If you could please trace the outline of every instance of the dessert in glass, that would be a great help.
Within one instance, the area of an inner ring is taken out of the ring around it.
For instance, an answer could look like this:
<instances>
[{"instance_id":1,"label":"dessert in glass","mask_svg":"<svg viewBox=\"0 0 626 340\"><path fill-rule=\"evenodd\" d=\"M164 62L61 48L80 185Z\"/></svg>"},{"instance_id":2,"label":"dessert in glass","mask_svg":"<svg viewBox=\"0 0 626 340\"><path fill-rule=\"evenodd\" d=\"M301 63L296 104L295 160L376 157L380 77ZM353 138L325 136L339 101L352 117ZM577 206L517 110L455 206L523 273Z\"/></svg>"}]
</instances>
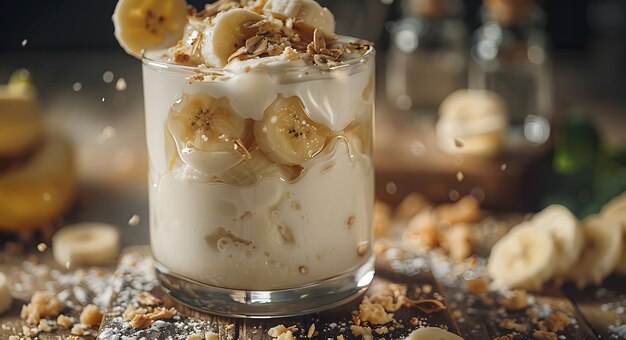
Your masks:
<instances>
[{"instance_id":1,"label":"dessert in glass","mask_svg":"<svg viewBox=\"0 0 626 340\"><path fill-rule=\"evenodd\" d=\"M247 317L287 316L313 312L346 302L365 290L373 278L373 257L371 249L374 168L372 158L374 103L374 50L370 42L335 35L333 14L312 0L219 1L200 10L180 11L181 1L168 0L131 15L129 9L137 0L120 0L114 18L118 40L127 51L142 56L149 161L151 245L160 282L172 297L196 308L218 314ZM149 40L150 33L161 38Z\"/></svg>"}]
</instances>

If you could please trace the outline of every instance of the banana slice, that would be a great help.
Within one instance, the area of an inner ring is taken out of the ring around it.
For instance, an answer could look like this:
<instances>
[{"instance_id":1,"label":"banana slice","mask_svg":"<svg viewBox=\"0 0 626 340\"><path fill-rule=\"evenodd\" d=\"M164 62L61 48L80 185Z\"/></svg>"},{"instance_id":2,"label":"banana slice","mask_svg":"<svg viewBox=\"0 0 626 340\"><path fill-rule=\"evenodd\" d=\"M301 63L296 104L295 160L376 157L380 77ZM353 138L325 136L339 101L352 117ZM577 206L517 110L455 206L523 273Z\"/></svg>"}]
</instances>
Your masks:
<instances>
[{"instance_id":1,"label":"banana slice","mask_svg":"<svg viewBox=\"0 0 626 340\"><path fill-rule=\"evenodd\" d=\"M259 179L270 177L278 178L285 181L290 182L294 181L302 172L302 167L298 166L290 166L280 165L273 162L257 147L250 153L251 158L242 162L224 173L217 176L222 182L238 185L250 185L256 183Z\"/></svg>"},{"instance_id":2,"label":"banana slice","mask_svg":"<svg viewBox=\"0 0 626 340\"><path fill-rule=\"evenodd\" d=\"M128 54L141 58L143 51L167 48L175 45L177 41L183 37L185 27L187 23L187 4L185 0L119 0L112 17L115 29L115 35L120 45Z\"/></svg>"},{"instance_id":3,"label":"banana slice","mask_svg":"<svg viewBox=\"0 0 626 340\"><path fill-rule=\"evenodd\" d=\"M331 131L325 126L317 123L308 117L300 100L297 96L286 98L280 96L266 109L263 120L254 122L253 129L256 141L269 158L278 163L288 165L296 165L312 158L322 150Z\"/></svg>"},{"instance_id":4,"label":"banana slice","mask_svg":"<svg viewBox=\"0 0 626 340\"><path fill-rule=\"evenodd\" d=\"M8 85L4 86L0 86L0 159L7 159L18 157L36 146L41 140L43 136L43 126L39 111L36 94L30 83L28 71L24 70L20 70L13 73Z\"/></svg>"},{"instance_id":5,"label":"banana slice","mask_svg":"<svg viewBox=\"0 0 626 340\"><path fill-rule=\"evenodd\" d=\"M253 32L245 29L246 25L255 23L263 19L261 15L246 9L232 9L218 14L214 19L212 23L204 32L204 40L201 51L207 66L220 67L224 67L228 62L229 57L238 49L244 45L246 40L252 36Z\"/></svg>"},{"instance_id":6,"label":"banana slice","mask_svg":"<svg viewBox=\"0 0 626 340\"><path fill-rule=\"evenodd\" d=\"M549 231L553 238L555 243L558 259L555 266L555 275L559 276L566 274L579 259L584 243L584 234L577 219L566 207L559 205L552 205L535 215L532 219L532 223L535 227Z\"/></svg>"},{"instance_id":7,"label":"banana slice","mask_svg":"<svg viewBox=\"0 0 626 340\"><path fill-rule=\"evenodd\" d=\"M7 278L4 273L0 272L0 315L1 315L10 309L12 302L12 298Z\"/></svg>"},{"instance_id":8,"label":"banana slice","mask_svg":"<svg viewBox=\"0 0 626 340\"><path fill-rule=\"evenodd\" d=\"M44 139L43 146L25 163L6 172L0 174L0 230L13 232L33 230L44 225L60 215L69 205L73 197L76 183L76 174L72 147L66 139L55 135L47 135Z\"/></svg>"},{"instance_id":9,"label":"banana slice","mask_svg":"<svg viewBox=\"0 0 626 340\"><path fill-rule=\"evenodd\" d=\"M404 340L463 340L463 338L455 334L438 327L424 327L415 330L408 335Z\"/></svg>"},{"instance_id":10,"label":"banana slice","mask_svg":"<svg viewBox=\"0 0 626 340\"><path fill-rule=\"evenodd\" d=\"M335 36L335 20L333 15L327 8L323 7L313 0L269 0L264 7L264 12L278 18L296 18L294 26L300 26L311 33L317 28L321 30L327 38L331 38Z\"/></svg>"},{"instance_id":11,"label":"banana slice","mask_svg":"<svg viewBox=\"0 0 626 340\"><path fill-rule=\"evenodd\" d=\"M583 221L583 230L585 237L585 244L581 255L578 261L572 268L567 276L567 278L576 283L579 288L583 288L589 284L598 284L613 271L622 253L622 231L617 221L603 218L599 215L592 215Z\"/></svg>"},{"instance_id":12,"label":"banana slice","mask_svg":"<svg viewBox=\"0 0 626 340\"><path fill-rule=\"evenodd\" d=\"M551 278L555 269L554 265L557 259L557 251L553 240L548 230L538 228L527 222L515 227L494 245L488 260L488 272L497 286L510 289L517 288L531 290L540 290L543 284Z\"/></svg>"},{"instance_id":13,"label":"banana slice","mask_svg":"<svg viewBox=\"0 0 626 340\"><path fill-rule=\"evenodd\" d=\"M251 158L243 142L249 132L249 125L245 120L235 113L229 103L227 98L216 99L204 93L192 95L184 94L182 99L173 105L167 121L167 127L175 142L179 157L189 166L204 174L213 175L226 171L245 160Z\"/></svg>"},{"instance_id":14,"label":"banana slice","mask_svg":"<svg viewBox=\"0 0 626 340\"><path fill-rule=\"evenodd\" d=\"M117 228L111 225L100 223L82 223L65 227L56 232L52 239L52 245L53 257L59 264L65 266L72 265L102 265L114 262L117 257L119 250L119 234Z\"/></svg>"},{"instance_id":15,"label":"banana slice","mask_svg":"<svg viewBox=\"0 0 626 340\"><path fill-rule=\"evenodd\" d=\"M626 276L626 193L622 193L622 194L614 198L603 207L601 211L603 218L616 220L620 224L622 228L622 238L623 240L622 253L618 262L616 266L615 271L621 274Z\"/></svg>"}]
</instances>

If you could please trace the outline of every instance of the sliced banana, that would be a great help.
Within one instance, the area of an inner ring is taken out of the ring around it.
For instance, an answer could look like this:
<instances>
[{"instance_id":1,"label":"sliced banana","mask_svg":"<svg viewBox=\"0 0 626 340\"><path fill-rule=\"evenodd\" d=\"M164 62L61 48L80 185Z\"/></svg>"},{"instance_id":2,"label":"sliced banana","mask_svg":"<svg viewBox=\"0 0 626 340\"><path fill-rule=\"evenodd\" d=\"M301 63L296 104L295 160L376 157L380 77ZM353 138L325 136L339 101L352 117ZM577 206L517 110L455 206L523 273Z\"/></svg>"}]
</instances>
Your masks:
<instances>
[{"instance_id":1,"label":"sliced banana","mask_svg":"<svg viewBox=\"0 0 626 340\"><path fill-rule=\"evenodd\" d=\"M52 239L52 246L53 256L56 262L63 266L86 265L101 265L113 263L117 257L119 250L119 233L116 227L102 223L82 223L64 227L55 233Z\"/></svg>"},{"instance_id":2,"label":"sliced banana","mask_svg":"<svg viewBox=\"0 0 626 340\"><path fill-rule=\"evenodd\" d=\"M255 23L263 19L261 15L246 9L233 9L219 13L214 19L212 23L204 32L204 40L201 51L207 66L218 67L224 67L228 62L229 57L238 49L244 45L246 40L252 36L253 32L246 29L246 25Z\"/></svg>"},{"instance_id":3,"label":"sliced banana","mask_svg":"<svg viewBox=\"0 0 626 340\"><path fill-rule=\"evenodd\" d=\"M73 199L76 182L76 174L72 147L66 139L56 135L48 135L44 137L43 145L27 162L0 175L0 230L15 232L35 229L48 223L63 213L68 207Z\"/></svg>"},{"instance_id":4,"label":"sliced banana","mask_svg":"<svg viewBox=\"0 0 626 340\"><path fill-rule=\"evenodd\" d=\"M249 132L249 126L246 120L235 113L229 103L227 98L216 99L204 93L191 95L185 94L181 100L173 105L167 121L167 127L176 144L178 155L184 163L203 174L214 175L226 171L245 160L251 157L243 142Z\"/></svg>"},{"instance_id":5,"label":"sliced banana","mask_svg":"<svg viewBox=\"0 0 626 340\"><path fill-rule=\"evenodd\" d=\"M622 194L614 198L603 207L601 211L603 218L616 220L620 224L622 228L622 238L623 240L622 253L618 262L615 269L616 272L626 276L626 193L622 193Z\"/></svg>"},{"instance_id":6,"label":"sliced banana","mask_svg":"<svg viewBox=\"0 0 626 340\"><path fill-rule=\"evenodd\" d=\"M313 0L268 0L264 7L264 12L278 18L284 19L287 18L293 18L297 19L294 25L297 27L299 25L311 33L313 32L315 28L320 29L326 37L330 38L335 36L335 20L333 15L327 8L323 7Z\"/></svg>"},{"instance_id":7,"label":"sliced banana","mask_svg":"<svg viewBox=\"0 0 626 340\"><path fill-rule=\"evenodd\" d=\"M298 166L290 166L280 165L273 162L257 147L250 154L250 159L246 160L225 172L217 176L222 182L238 185L250 185L256 183L259 179L270 177L278 178L290 182L296 179L302 173L302 168Z\"/></svg>"},{"instance_id":8,"label":"sliced banana","mask_svg":"<svg viewBox=\"0 0 626 340\"><path fill-rule=\"evenodd\" d=\"M447 331L441 328L437 327L424 327L415 330L408 335L404 340L463 340L463 338L456 334Z\"/></svg>"},{"instance_id":9,"label":"sliced banana","mask_svg":"<svg viewBox=\"0 0 626 340\"><path fill-rule=\"evenodd\" d=\"M12 298L11 293L9 289L9 284L6 275L0 271L0 315L1 315L10 309L12 302Z\"/></svg>"},{"instance_id":10,"label":"sliced banana","mask_svg":"<svg viewBox=\"0 0 626 340\"><path fill-rule=\"evenodd\" d=\"M527 222L515 227L497 242L492 249L488 262L488 272L497 286L510 289L517 288L531 290L539 290L545 282L549 280L553 275L558 254L552 236L548 230L538 228Z\"/></svg>"},{"instance_id":11,"label":"sliced banana","mask_svg":"<svg viewBox=\"0 0 626 340\"><path fill-rule=\"evenodd\" d=\"M115 29L115 35L121 47L128 53L140 59L143 51L167 48L175 45L177 41L183 37L185 27L187 23L187 4L185 0L119 0L112 17Z\"/></svg>"},{"instance_id":12,"label":"sliced banana","mask_svg":"<svg viewBox=\"0 0 626 340\"><path fill-rule=\"evenodd\" d=\"M559 276L566 274L579 259L584 243L584 234L582 229L579 224L578 219L565 207L561 205L552 205L535 215L532 219L532 224L537 227L548 231L552 236L555 243L557 255L557 261L555 265L555 275Z\"/></svg>"},{"instance_id":13,"label":"sliced banana","mask_svg":"<svg viewBox=\"0 0 626 340\"><path fill-rule=\"evenodd\" d=\"M622 253L622 231L617 221L609 219L603 218L599 215L594 215L587 218L583 221L583 230L585 237L585 244L578 262L571 269L567 276L568 279L576 283L579 288L582 288L589 284L598 284L613 271Z\"/></svg>"},{"instance_id":14,"label":"sliced banana","mask_svg":"<svg viewBox=\"0 0 626 340\"><path fill-rule=\"evenodd\" d=\"M266 109L263 120L254 122L253 129L256 141L269 158L278 163L288 165L296 165L312 158L322 150L331 131L325 126L317 123L308 117L300 100L297 96L286 98L280 96Z\"/></svg>"},{"instance_id":15,"label":"sliced banana","mask_svg":"<svg viewBox=\"0 0 626 340\"><path fill-rule=\"evenodd\" d=\"M12 75L9 84L5 86L0 86L0 159L4 159L19 157L27 151L34 148L41 140L43 136L43 125L34 88L30 85L28 72L24 70L19 70Z\"/></svg>"}]
</instances>

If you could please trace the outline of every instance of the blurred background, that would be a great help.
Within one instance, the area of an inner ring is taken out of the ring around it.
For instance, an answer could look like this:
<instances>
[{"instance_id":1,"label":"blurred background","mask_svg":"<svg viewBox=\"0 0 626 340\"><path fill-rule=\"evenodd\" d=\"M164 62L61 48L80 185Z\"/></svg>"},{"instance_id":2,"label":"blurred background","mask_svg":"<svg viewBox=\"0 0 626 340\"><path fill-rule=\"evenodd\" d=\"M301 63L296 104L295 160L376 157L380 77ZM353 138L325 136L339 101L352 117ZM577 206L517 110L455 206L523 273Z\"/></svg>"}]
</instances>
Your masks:
<instances>
[{"instance_id":1,"label":"blurred background","mask_svg":"<svg viewBox=\"0 0 626 340\"><path fill-rule=\"evenodd\" d=\"M320 2L332 10L337 21L337 33L373 40L377 47L377 197L393 205L415 190L438 203L456 201L466 195L474 195L487 210L511 212L532 212L554 202L565 204L580 217L596 212L602 204L626 189L626 2L622 0L548 0L544 1L470 0L329 0ZM73 147L76 167L76 182L60 177L51 180L59 192L76 189L75 199L51 194L51 188L30 190L42 203L43 218L50 227L67 222L94 220L124 226L124 244L147 242L147 171L140 62L122 51L115 40L111 18L116 0L61 0L52 2L8 1L0 2L0 83L19 84L29 77L36 90L37 104L28 110L40 112L45 139L28 153L0 156L0 205L16 190L12 178L55 138L67 138ZM479 98L473 92L452 98L447 96L459 89L490 89L495 97ZM9 94L0 94L0 116L11 107ZM467 116L462 105L483 107L475 117ZM40 166L47 172L58 155L53 152ZM204 2L193 0L189 2L200 8ZM448 97L446 110L440 104Z\"/></svg>"}]
</instances>

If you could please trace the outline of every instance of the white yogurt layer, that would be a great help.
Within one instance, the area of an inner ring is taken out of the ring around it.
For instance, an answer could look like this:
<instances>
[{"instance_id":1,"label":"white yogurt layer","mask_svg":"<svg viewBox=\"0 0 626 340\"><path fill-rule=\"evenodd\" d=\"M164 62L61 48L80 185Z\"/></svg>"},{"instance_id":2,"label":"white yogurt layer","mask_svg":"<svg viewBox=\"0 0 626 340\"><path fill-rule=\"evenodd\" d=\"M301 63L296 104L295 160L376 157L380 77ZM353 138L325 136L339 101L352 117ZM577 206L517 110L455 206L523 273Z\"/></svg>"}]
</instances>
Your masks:
<instances>
[{"instance_id":1,"label":"white yogurt layer","mask_svg":"<svg viewBox=\"0 0 626 340\"><path fill-rule=\"evenodd\" d=\"M276 178L265 178L250 187L236 187L228 184L212 182L199 182L197 177L190 175L183 163L174 171L163 175L151 189L151 237L153 252L157 260L174 272L207 284L236 289L270 290L298 286L342 274L364 263L371 254L369 246L373 200L373 170L371 158L363 155L350 155L348 144L342 138L327 146L322 153L304 165L306 170L296 182L288 183Z\"/></svg>"}]
</instances>

